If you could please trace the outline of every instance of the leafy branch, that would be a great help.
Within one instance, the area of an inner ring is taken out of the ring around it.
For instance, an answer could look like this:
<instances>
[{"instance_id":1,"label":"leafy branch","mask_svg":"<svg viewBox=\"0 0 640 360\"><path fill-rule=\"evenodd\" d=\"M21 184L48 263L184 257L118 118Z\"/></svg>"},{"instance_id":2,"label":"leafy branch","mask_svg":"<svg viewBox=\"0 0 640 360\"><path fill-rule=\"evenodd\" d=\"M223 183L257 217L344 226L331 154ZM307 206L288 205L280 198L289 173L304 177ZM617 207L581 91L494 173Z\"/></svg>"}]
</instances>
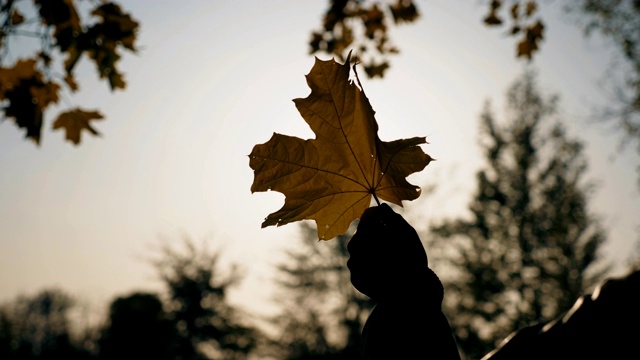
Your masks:
<instances>
[{"instance_id":1,"label":"leafy branch","mask_svg":"<svg viewBox=\"0 0 640 360\"><path fill-rule=\"evenodd\" d=\"M0 32L0 99L4 118L12 119L18 127L25 130L27 138L39 145L41 140L44 115L50 106L59 102L61 89L68 89L71 93L79 90L74 71L81 58L88 58L96 67L96 71L100 79L108 82L111 91L126 88L125 76L117 69L122 50L136 52L136 41L139 23L114 2L99 2L89 11L90 21L81 22L75 0L32 0L30 7L27 1L7 0L0 8L0 17L2 25ZM99 135L98 131L91 127L90 122L104 117L98 111L75 108L61 112L53 122L51 130L64 130L66 139L76 146L82 141L80 135L83 129L94 135ZM16 37L31 37L40 39L40 44L30 57L20 58L12 64L4 64L9 52L9 41ZM60 72L55 70L57 62L52 61L57 57L64 58ZM23 12L33 14L33 18L27 20Z\"/></svg>"}]
</instances>

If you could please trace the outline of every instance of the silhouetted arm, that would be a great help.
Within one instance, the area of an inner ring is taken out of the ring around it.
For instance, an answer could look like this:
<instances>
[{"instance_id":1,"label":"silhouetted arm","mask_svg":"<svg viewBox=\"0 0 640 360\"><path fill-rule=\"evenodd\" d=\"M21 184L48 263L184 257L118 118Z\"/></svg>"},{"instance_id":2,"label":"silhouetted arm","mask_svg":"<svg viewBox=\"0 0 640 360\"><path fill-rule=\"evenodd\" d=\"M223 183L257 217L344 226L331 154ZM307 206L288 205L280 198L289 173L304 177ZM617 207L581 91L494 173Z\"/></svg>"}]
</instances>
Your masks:
<instances>
[{"instance_id":1,"label":"silhouetted arm","mask_svg":"<svg viewBox=\"0 0 640 360\"><path fill-rule=\"evenodd\" d=\"M361 218L356 232L348 244L350 258L347 264L351 273L351 281L358 290L371 298L376 304L365 325L363 332L363 355L365 360L388 359L460 359L450 326L441 309L443 297L443 287L437 276L428 266L427 254L415 230L398 214L387 205L382 205L367 209Z\"/></svg>"}]
</instances>

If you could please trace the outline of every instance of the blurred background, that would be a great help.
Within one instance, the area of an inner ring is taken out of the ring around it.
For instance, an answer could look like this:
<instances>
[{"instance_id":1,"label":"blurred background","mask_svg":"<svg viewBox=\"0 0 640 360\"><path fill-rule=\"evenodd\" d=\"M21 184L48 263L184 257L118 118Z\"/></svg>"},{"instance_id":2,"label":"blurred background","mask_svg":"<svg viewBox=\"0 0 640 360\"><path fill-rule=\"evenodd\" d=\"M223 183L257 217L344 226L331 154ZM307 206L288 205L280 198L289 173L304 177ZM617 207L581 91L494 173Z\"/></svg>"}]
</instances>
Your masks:
<instances>
[{"instance_id":1,"label":"blurred background","mask_svg":"<svg viewBox=\"0 0 640 360\"><path fill-rule=\"evenodd\" d=\"M4 110L0 130L0 359L84 358L253 359L357 359L359 332L373 304L351 287L346 267L348 234L318 243L313 222L261 228L262 219L282 206L285 197L278 192L250 193L253 175L246 155L276 132L306 139L315 137L291 101L310 94L305 79L317 57L343 62L350 49L363 60L356 69L375 112L382 141L426 135L425 151L437 160L408 180L424 189L421 198L395 208L419 231L434 268L446 285L445 308L465 358L480 358L510 332L532 322L553 320L604 277L625 275L640 260L640 137L640 41L638 1L347 1L142 1L2 0L0 9L1 35L0 94Z\"/></svg>"}]
</instances>

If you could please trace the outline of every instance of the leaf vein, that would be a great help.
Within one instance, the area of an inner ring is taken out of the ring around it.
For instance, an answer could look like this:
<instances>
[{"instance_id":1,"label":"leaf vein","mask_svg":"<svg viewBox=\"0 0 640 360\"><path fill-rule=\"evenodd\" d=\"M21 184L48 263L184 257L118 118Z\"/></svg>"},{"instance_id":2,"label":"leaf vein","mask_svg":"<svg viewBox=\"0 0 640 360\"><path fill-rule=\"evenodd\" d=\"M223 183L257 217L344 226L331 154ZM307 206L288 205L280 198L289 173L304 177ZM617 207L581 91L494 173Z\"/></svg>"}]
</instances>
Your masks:
<instances>
[{"instance_id":1,"label":"leaf vein","mask_svg":"<svg viewBox=\"0 0 640 360\"><path fill-rule=\"evenodd\" d=\"M354 179L342 174L328 170L320 168L288 161L277 159L256 155L256 158L260 158L286 164L291 165L301 167L290 173L286 173L279 177L273 179L269 182L273 182L285 177L290 176L294 173L299 171L302 169L308 170L312 170L332 175L337 176L355 183L361 186L368 191L367 186Z\"/></svg>"}]
</instances>

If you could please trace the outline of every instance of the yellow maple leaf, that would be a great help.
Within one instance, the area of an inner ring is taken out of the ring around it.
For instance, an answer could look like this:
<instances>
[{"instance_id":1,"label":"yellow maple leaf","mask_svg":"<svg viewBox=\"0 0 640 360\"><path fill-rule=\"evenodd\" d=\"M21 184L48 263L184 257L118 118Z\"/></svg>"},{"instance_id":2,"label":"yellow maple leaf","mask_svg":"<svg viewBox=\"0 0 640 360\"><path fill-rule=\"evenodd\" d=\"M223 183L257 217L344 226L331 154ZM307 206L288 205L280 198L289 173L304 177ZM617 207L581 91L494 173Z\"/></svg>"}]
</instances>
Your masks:
<instances>
[{"instance_id":1,"label":"yellow maple leaf","mask_svg":"<svg viewBox=\"0 0 640 360\"><path fill-rule=\"evenodd\" d=\"M103 115L96 111L87 111L77 108L60 114L53 124L53 130L64 129L65 131L65 138L75 145L79 145L81 138L81 131L85 130L96 136L100 133L91 126L90 121L103 119Z\"/></svg>"},{"instance_id":2,"label":"yellow maple leaf","mask_svg":"<svg viewBox=\"0 0 640 360\"><path fill-rule=\"evenodd\" d=\"M344 65L333 60L323 61L316 58L314 66L306 77L311 93L307 98L293 99L297 109L316 135L315 139L306 140L276 133L266 143L255 145L249 156L249 165L255 171L252 192L275 190L286 196L283 207L266 218L261 227L274 225L278 226L301 220L316 220L318 239L329 240L345 232L352 221L360 217L364 210L371 205L372 196L402 206L402 201L416 199L420 194L420 188L407 182L406 177L411 174L423 170L433 159L418 146L427 142L424 136L385 142L379 139L375 113L363 91L350 78L350 53Z\"/></svg>"}]
</instances>

